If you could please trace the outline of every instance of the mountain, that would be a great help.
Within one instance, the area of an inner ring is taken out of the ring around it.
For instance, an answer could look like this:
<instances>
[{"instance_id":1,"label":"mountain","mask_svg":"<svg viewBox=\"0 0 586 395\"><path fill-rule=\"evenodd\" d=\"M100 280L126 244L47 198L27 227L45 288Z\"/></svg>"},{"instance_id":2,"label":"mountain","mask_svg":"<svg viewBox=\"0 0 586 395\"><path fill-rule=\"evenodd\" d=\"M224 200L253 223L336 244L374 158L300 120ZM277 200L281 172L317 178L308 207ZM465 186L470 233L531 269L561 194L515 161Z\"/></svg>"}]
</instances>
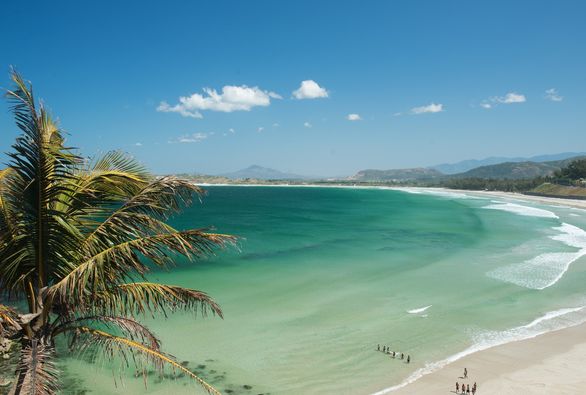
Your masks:
<instances>
[{"instance_id":1,"label":"mountain","mask_svg":"<svg viewBox=\"0 0 586 395\"><path fill-rule=\"evenodd\" d=\"M308 177L295 174L287 173L282 172L277 170L256 165L252 165L247 168L232 172L219 175L231 179L248 179L271 180L284 180L288 179L292 180L307 179Z\"/></svg>"},{"instance_id":2,"label":"mountain","mask_svg":"<svg viewBox=\"0 0 586 395\"><path fill-rule=\"evenodd\" d=\"M378 170L373 169L363 170L350 177L349 180L362 181L403 181L426 180L431 180L443 176L443 174L435 169L425 168L412 168L408 169Z\"/></svg>"},{"instance_id":3,"label":"mountain","mask_svg":"<svg viewBox=\"0 0 586 395\"><path fill-rule=\"evenodd\" d=\"M472 169L484 166L492 165L511 162L539 162L537 163L564 160L570 158L586 155L586 152L564 152L564 153L544 155L535 156L526 158L520 157L515 157L511 158L505 157L491 157L480 160L473 159L471 160L466 160L450 164L446 163L430 167L441 172L444 174L453 174L462 173Z\"/></svg>"},{"instance_id":4,"label":"mountain","mask_svg":"<svg viewBox=\"0 0 586 395\"><path fill-rule=\"evenodd\" d=\"M507 162L494 165L481 166L461 173L449 175L450 178L473 178L496 179L527 179L542 176L547 176L551 175L556 171L566 166L571 162L578 159L584 159L583 155L562 160L539 162L534 161L514 162Z\"/></svg>"}]
</instances>

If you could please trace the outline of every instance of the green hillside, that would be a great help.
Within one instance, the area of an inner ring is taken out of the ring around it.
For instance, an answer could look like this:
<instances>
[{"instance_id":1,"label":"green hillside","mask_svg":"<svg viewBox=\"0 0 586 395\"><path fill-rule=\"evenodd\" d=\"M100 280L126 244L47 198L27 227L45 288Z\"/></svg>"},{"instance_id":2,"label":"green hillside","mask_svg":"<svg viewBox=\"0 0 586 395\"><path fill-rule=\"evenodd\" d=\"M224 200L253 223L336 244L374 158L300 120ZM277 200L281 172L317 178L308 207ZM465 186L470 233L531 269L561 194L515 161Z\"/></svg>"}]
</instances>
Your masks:
<instances>
[{"instance_id":1,"label":"green hillside","mask_svg":"<svg viewBox=\"0 0 586 395\"><path fill-rule=\"evenodd\" d=\"M369 169L360 171L350 178L350 180L364 182L375 182L386 181L390 182L397 181L416 181L437 179L443 176L443 174L435 169L427 168L413 168L409 169L403 169L381 170Z\"/></svg>"},{"instance_id":2,"label":"green hillside","mask_svg":"<svg viewBox=\"0 0 586 395\"><path fill-rule=\"evenodd\" d=\"M450 176L452 178L472 178L495 179L529 179L539 177L551 176L556 171L566 166L572 161L585 157L576 157L557 161L541 162L508 162L494 165L482 166L468 171Z\"/></svg>"}]
</instances>

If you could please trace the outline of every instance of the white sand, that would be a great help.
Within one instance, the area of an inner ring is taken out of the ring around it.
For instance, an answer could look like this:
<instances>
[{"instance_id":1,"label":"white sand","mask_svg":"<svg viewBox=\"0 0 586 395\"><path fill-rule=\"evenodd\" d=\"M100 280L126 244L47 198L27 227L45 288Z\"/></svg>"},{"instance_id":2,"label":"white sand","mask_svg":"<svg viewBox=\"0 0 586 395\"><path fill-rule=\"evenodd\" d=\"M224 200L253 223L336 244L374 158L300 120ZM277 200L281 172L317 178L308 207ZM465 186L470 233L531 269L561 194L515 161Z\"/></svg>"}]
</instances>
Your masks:
<instances>
[{"instance_id":1,"label":"white sand","mask_svg":"<svg viewBox=\"0 0 586 395\"><path fill-rule=\"evenodd\" d=\"M478 386L478 394L520 394L529 395L586 394L586 324L548 333L532 339L510 343L470 355L420 379L413 383L391 394L444 394L455 393L455 382L464 382L472 387L475 381ZM468 370L468 380L461 379L465 366Z\"/></svg>"}]
</instances>

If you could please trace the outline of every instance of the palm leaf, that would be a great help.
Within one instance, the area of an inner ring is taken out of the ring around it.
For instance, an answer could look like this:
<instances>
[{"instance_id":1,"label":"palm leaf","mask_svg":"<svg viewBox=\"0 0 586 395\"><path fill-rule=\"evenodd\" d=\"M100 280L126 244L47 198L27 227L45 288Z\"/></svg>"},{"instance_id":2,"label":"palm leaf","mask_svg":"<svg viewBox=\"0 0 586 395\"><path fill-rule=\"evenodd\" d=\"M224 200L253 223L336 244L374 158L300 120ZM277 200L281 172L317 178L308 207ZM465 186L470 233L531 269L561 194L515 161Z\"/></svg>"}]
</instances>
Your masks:
<instances>
[{"instance_id":1,"label":"palm leaf","mask_svg":"<svg viewBox=\"0 0 586 395\"><path fill-rule=\"evenodd\" d=\"M150 362L161 371L167 366L180 371L197 382L210 394L221 395L219 391L176 361L172 356L156 351L141 343L122 337L113 335L104 331L99 330L84 326L73 328L77 336L74 346L77 346L82 351L92 347L97 347L108 356L119 355L127 365L130 357L137 363L142 362L136 359L137 356L141 356L145 362Z\"/></svg>"},{"instance_id":2,"label":"palm leaf","mask_svg":"<svg viewBox=\"0 0 586 395\"><path fill-rule=\"evenodd\" d=\"M5 330L6 330L5 326L13 330L17 331L22 329L18 322L18 316L17 312L13 309L7 306L0 304L0 336L3 335Z\"/></svg>"},{"instance_id":3,"label":"palm leaf","mask_svg":"<svg viewBox=\"0 0 586 395\"><path fill-rule=\"evenodd\" d=\"M135 320L126 317L118 316L96 315L76 318L57 326L53 331L53 337L61 333L69 331L78 326L86 326L92 324L100 324L111 330L116 329L120 330L123 334L133 340L148 345L148 347L156 351L160 351L160 340L146 327Z\"/></svg>"},{"instance_id":4,"label":"palm leaf","mask_svg":"<svg viewBox=\"0 0 586 395\"><path fill-rule=\"evenodd\" d=\"M199 312L204 316L210 312L223 318L223 314L218 304L204 292L181 287L148 282L136 282L120 285L106 292L96 294L92 302L94 308L107 314L143 315L148 312L165 314L179 310Z\"/></svg>"},{"instance_id":5,"label":"palm leaf","mask_svg":"<svg viewBox=\"0 0 586 395\"><path fill-rule=\"evenodd\" d=\"M190 258L212 254L215 247L221 246L236 241L233 236L205 232L201 230L189 230L185 231L142 237L111 246L97 253L71 270L57 283L49 288L49 295L53 298L58 297L61 302L67 303L73 300L78 303L84 303L88 292L95 292L109 289L111 284L127 280L132 280L132 274L136 273L141 276L149 270L147 266L140 257L146 257L159 266L166 267L173 263L174 254L179 254Z\"/></svg>"},{"instance_id":6,"label":"palm leaf","mask_svg":"<svg viewBox=\"0 0 586 395\"><path fill-rule=\"evenodd\" d=\"M19 265L20 275L33 273L39 289L43 287L50 281L52 275L50 262L68 261L71 257L72 244L67 237L63 237L63 223L58 220L60 213L55 208L56 203L60 201L62 196L70 193L66 180L72 178L72 170L79 165L80 159L63 146L62 134L43 106L36 106L32 90L17 73L13 71L12 78L16 88L6 92L7 97L12 104L12 110L17 125L23 133L13 146L13 152L9 153L10 166L17 175L3 186L3 199L12 201L12 207L17 208L20 229L29 239L20 248L27 253L21 256L22 261ZM12 281L19 276L11 276Z\"/></svg>"},{"instance_id":7,"label":"palm leaf","mask_svg":"<svg viewBox=\"0 0 586 395\"><path fill-rule=\"evenodd\" d=\"M22 373L21 378L17 384L17 393L21 393L35 395L52 395L56 393L58 388L58 372L53 362L54 353L53 349L40 343L35 338L31 344L22 350L19 369Z\"/></svg>"}]
</instances>

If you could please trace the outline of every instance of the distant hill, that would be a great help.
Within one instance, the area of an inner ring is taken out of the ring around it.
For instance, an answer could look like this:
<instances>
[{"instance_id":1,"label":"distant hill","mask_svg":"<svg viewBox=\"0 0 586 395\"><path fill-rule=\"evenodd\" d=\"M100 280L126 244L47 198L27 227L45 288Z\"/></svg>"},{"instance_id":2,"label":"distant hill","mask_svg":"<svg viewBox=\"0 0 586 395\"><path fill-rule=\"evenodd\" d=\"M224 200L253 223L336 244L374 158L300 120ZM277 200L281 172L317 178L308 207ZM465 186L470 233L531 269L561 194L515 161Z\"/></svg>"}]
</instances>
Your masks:
<instances>
[{"instance_id":1,"label":"distant hill","mask_svg":"<svg viewBox=\"0 0 586 395\"><path fill-rule=\"evenodd\" d=\"M564 153L544 155L529 157L515 157L511 158L505 157L491 157L480 160L472 159L449 164L447 163L430 167L441 172L444 174L453 174L462 173L472 169L484 166L513 162L539 162L537 163L546 162L557 161L580 156L585 156L586 152L564 152Z\"/></svg>"},{"instance_id":2,"label":"distant hill","mask_svg":"<svg viewBox=\"0 0 586 395\"><path fill-rule=\"evenodd\" d=\"M473 178L496 179L526 179L544 176L550 176L556 171L567 165L574 160L584 158L584 156L578 156L561 160L541 162L528 161L520 162L507 162L494 165L482 166L460 173L450 175L450 178Z\"/></svg>"},{"instance_id":3,"label":"distant hill","mask_svg":"<svg viewBox=\"0 0 586 395\"><path fill-rule=\"evenodd\" d=\"M443 174L435 169L425 168L411 168L409 169L377 170L373 169L363 170L350 177L349 180L361 181L365 182L370 181L408 181L431 180L443 176Z\"/></svg>"},{"instance_id":4,"label":"distant hill","mask_svg":"<svg viewBox=\"0 0 586 395\"><path fill-rule=\"evenodd\" d=\"M239 170L234 172L222 174L220 176L235 180L240 179L248 179L271 180L294 180L307 179L308 177L295 174L287 173L282 172L277 170L256 165L252 165L247 168Z\"/></svg>"}]
</instances>

